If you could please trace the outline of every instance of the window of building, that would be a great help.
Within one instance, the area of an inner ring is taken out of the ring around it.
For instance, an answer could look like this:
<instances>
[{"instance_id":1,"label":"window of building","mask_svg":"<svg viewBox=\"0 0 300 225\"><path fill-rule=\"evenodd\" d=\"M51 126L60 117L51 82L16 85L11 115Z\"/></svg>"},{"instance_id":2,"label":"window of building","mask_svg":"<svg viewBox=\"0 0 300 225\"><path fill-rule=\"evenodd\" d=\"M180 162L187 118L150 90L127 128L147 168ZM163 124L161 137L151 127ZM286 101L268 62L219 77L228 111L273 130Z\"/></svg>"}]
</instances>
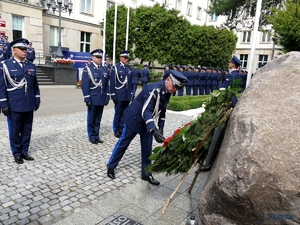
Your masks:
<instances>
[{"instance_id":1,"label":"window of building","mask_svg":"<svg viewBox=\"0 0 300 225\"><path fill-rule=\"evenodd\" d=\"M269 43L270 41L270 32L268 31L264 31L266 32L262 32L262 41L261 39L262 43Z\"/></svg>"},{"instance_id":2,"label":"window of building","mask_svg":"<svg viewBox=\"0 0 300 225\"><path fill-rule=\"evenodd\" d=\"M90 52L90 45L91 33L81 32L81 36L80 49L81 52Z\"/></svg>"},{"instance_id":3,"label":"window of building","mask_svg":"<svg viewBox=\"0 0 300 225\"><path fill-rule=\"evenodd\" d=\"M258 68L260 68L267 64L268 59L268 55L259 55L258 62Z\"/></svg>"},{"instance_id":4,"label":"window of building","mask_svg":"<svg viewBox=\"0 0 300 225\"><path fill-rule=\"evenodd\" d=\"M249 43L251 40L251 31L243 31L243 32L242 36L243 34L242 42L247 43Z\"/></svg>"},{"instance_id":5,"label":"window of building","mask_svg":"<svg viewBox=\"0 0 300 225\"><path fill-rule=\"evenodd\" d=\"M211 13L210 16L210 21L216 21L217 19L217 15L215 13Z\"/></svg>"},{"instance_id":6,"label":"window of building","mask_svg":"<svg viewBox=\"0 0 300 225\"><path fill-rule=\"evenodd\" d=\"M245 18L251 18L251 8L247 8L245 12Z\"/></svg>"},{"instance_id":7,"label":"window of building","mask_svg":"<svg viewBox=\"0 0 300 225\"><path fill-rule=\"evenodd\" d=\"M107 1L107 10L109 10L109 8L114 6L115 4L115 3Z\"/></svg>"},{"instance_id":8,"label":"window of building","mask_svg":"<svg viewBox=\"0 0 300 225\"><path fill-rule=\"evenodd\" d=\"M202 20L201 19L202 8L198 7L197 10L197 15L196 19Z\"/></svg>"},{"instance_id":9,"label":"window of building","mask_svg":"<svg viewBox=\"0 0 300 225\"><path fill-rule=\"evenodd\" d=\"M240 56L240 60L242 64L241 67L242 68L247 68L248 54L241 54Z\"/></svg>"},{"instance_id":10,"label":"window of building","mask_svg":"<svg viewBox=\"0 0 300 225\"><path fill-rule=\"evenodd\" d=\"M186 14L189 16L192 16L192 3L190 2L188 2L187 6L187 10Z\"/></svg>"},{"instance_id":11,"label":"window of building","mask_svg":"<svg viewBox=\"0 0 300 225\"><path fill-rule=\"evenodd\" d=\"M23 27L23 17L16 16L12 16L12 30L13 36L12 40L19 39L17 38L21 38L23 37L22 33Z\"/></svg>"},{"instance_id":12,"label":"window of building","mask_svg":"<svg viewBox=\"0 0 300 225\"><path fill-rule=\"evenodd\" d=\"M58 46L59 36L59 29L58 27L50 26L50 46ZM61 32L63 30L62 28Z\"/></svg>"},{"instance_id":13,"label":"window of building","mask_svg":"<svg viewBox=\"0 0 300 225\"><path fill-rule=\"evenodd\" d=\"M176 0L176 7L175 8L180 11L181 9L181 0Z\"/></svg>"},{"instance_id":14,"label":"window of building","mask_svg":"<svg viewBox=\"0 0 300 225\"><path fill-rule=\"evenodd\" d=\"M91 13L91 0L81 0L81 12L86 13L92 14Z\"/></svg>"}]
</instances>

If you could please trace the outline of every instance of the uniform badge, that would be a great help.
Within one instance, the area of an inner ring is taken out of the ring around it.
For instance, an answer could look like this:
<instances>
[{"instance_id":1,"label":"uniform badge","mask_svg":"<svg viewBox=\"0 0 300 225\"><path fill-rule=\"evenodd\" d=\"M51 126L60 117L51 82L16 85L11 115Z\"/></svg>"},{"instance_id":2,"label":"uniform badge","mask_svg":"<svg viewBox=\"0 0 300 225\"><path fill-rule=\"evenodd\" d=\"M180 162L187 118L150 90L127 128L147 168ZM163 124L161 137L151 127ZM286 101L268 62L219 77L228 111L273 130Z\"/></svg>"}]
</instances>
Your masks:
<instances>
[{"instance_id":1,"label":"uniform badge","mask_svg":"<svg viewBox=\"0 0 300 225\"><path fill-rule=\"evenodd\" d=\"M165 94L165 91L162 91L162 94Z\"/></svg>"},{"instance_id":2,"label":"uniform badge","mask_svg":"<svg viewBox=\"0 0 300 225\"><path fill-rule=\"evenodd\" d=\"M119 77L122 79L122 76Z\"/></svg>"},{"instance_id":3,"label":"uniform badge","mask_svg":"<svg viewBox=\"0 0 300 225\"><path fill-rule=\"evenodd\" d=\"M97 81L97 79L94 80Z\"/></svg>"}]
</instances>

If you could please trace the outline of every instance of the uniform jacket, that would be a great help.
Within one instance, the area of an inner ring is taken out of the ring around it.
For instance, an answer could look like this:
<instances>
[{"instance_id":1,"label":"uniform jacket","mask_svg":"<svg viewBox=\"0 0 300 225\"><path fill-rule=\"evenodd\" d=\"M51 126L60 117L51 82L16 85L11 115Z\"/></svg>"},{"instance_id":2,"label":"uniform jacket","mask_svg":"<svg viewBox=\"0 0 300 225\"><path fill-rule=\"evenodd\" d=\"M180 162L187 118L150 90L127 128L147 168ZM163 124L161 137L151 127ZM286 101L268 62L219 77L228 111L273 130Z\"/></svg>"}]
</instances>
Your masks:
<instances>
[{"instance_id":1,"label":"uniform jacket","mask_svg":"<svg viewBox=\"0 0 300 225\"><path fill-rule=\"evenodd\" d=\"M134 131L140 134L146 130L149 132L153 129L159 127L164 127L165 116L166 112L166 107L169 101L171 94L166 93L165 80L153 83L148 85L144 88L142 90L139 94L129 106L125 112L124 117L125 124L129 127ZM157 123L155 122L157 118Z\"/></svg>"},{"instance_id":2,"label":"uniform jacket","mask_svg":"<svg viewBox=\"0 0 300 225\"><path fill-rule=\"evenodd\" d=\"M27 59L34 60L35 58L35 49L33 47L29 47L28 49L27 47Z\"/></svg>"},{"instance_id":3,"label":"uniform jacket","mask_svg":"<svg viewBox=\"0 0 300 225\"><path fill-rule=\"evenodd\" d=\"M201 77L200 84L204 86L205 84L206 86L207 73L206 72L202 72L201 75Z\"/></svg>"},{"instance_id":4,"label":"uniform jacket","mask_svg":"<svg viewBox=\"0 0 300 225\"><path fill-rule=\"evenodd\" d=\"M9 107L11 111L20 112L24 112L33 111L36 103L40 103L40 92L36 75L36 67L31 61L25 60L24 68L23 69L14 57L1 63L0 64L0 101L1 107ZM19 86L16 87L17 83Z\"/></svg>"},{"instance_id":5,"label":"uniform jacket","mask_svg":"<svg viewBox=\"0 0 300 225\"><path fill-rule=\"evenodd\" d=\"M11 47L9 42L3 42L4 57L5 60L10 59L10 58L12 54L12 52Z\"/></svg>"},{"instance_id":6,"label":"uniform jacket","mask_svg":"<svg viewBox=\"0 0 300 225\"><path fill-rule=\"evenodd\" d=\"M149 82L151 77L150 72L148 68L143 68L141 71L141 77L140 81L143 83L147 83Z\"/></svg>"},{"instance_id":7,"label":"uniform jacket","mask_svg":"<svg viewBox=\"0 0 300 225\"><path fill-rule=\"evenodd\" d=\"M91 63L91 64L87 66L83 69L82 78L82 90L84 97L84 102L91 102L93 106L94 105L105 105L106 101L109 100L109 75L106 67L104 67L100 65L100 69L97 68L94 63ZM87 68L89 68L91 72L92 78L90 76Z\"/></svg>"},{"instance_id":8,"label":"uniform jacket","mask_svg":"<svg viewBox=\"0 0 300 225\"><path fill-rule=\"evenodd\" d=\"M130 80L132 80L132 84L139 84L139 79L141 76L140 70L137 68L133 68L131 72L132 79Z\"/></svg>"},{"instance_id":9,"label":"uniform jacket","mask_svg":"<svg viewBox=\"0 0 300 225\"><path fill-rule=\"evenodd\" d=\"M188 81L187 80L186 85L191 86L193 85L194 79L194 73L191 71L187 72L186 74Z\"/></svg>"},{"instance_id":10,"label":"uniform jacket","mask_svg":"<svg viewBox=\"0 0 300 225\"><path fill-rule=\"evenodd\" d=\"M201 76L199 72L194 72L194 80L193 84L196 85L200 85L200 82Z\"/></svg>"},{"instance_id":11,"label":"uniform jacket","mask_svg":"<svg viewBox=\"0 0 300 225\"><path fill-rule=\"evenodd\" d=\"M131 67L120 62L113 66L112 66L111 70L110 79L110 90L111 98L116 100L119 101L130 101L132 96L131 83L131 78L132 80L131 73Z\"/></svg>"},{"instance_id":12,"label":"uniform jacket","mask_svg":"<svg viewBox=\"0 0 300 225\"><path fill-rule=\"evenodd\" d=\"M230 85L231 87L231 85L233 81L233 79L240 79L240 77L239 73L237 69L233 69L235 70L231 70L229 74L225 74L225 77L223 83L218 87L221 88L228 88Z\"/></svg>"}]
</instances>

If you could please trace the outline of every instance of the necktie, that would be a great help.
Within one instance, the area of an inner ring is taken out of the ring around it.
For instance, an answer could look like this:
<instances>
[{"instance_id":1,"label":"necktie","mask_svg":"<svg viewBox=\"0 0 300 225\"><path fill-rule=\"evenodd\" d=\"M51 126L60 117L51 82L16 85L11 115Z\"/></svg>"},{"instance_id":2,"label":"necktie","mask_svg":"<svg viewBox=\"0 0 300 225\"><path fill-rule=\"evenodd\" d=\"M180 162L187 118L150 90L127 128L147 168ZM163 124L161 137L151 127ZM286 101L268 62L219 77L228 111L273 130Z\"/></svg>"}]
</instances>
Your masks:
<instances>
[{"instance_id":1,"label":"necktie","mask_svg":"<svg viewBox=\"0 0 300 225\"><path fill-rule=\"evenodd\" d=\"M25 62L23 60L22 62L20 61L21 66L23 70L24 73L25 70Z\"/></svg>"}]
</instances>

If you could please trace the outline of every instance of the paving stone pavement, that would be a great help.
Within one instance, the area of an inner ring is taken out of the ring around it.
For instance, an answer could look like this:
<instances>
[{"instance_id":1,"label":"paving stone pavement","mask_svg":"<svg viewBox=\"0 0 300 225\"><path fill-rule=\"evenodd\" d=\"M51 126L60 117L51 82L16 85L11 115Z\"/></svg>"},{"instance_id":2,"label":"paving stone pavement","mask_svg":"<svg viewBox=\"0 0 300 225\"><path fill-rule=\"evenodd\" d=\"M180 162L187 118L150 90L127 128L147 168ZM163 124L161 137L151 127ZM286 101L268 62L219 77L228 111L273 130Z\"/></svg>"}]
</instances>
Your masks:
<instances>
[{"instance_id":1,"label":"paving stone pavement","mask_svg":"<svg viewBox=\"0 0 300 225\"><path fill-rule=\"evenodd\" d=\"M117 140L113 135L112 128L113 108L104 110L101 126L101 139L105 140L103 144L94 145L88 142L86 131L86 112L80 112L34 118L32 137L29 152L35 159L35 161L26 161L21 166L15 163L11 154L7 134L7 122L0 122L0 158L1 162L0 173L0 224L6 225L13 224L41 224L46 225L50 224L65 225L72 224L103 225L108 223L116 217L123 215L139 222L144 225L171 225L180 224L184 225L190 214L194 214L200 225L198 206L199 197L209 172L201 172L190 195L187 191L195 174L193 171L182 185L164 215L161 210L182 177L182 174L169 176L162 174L154 175L161 182L161 186L154 186L140 179L140 166L141 160L139 135L133 140L116 170L116 180L111 180L106 175L106 164ZM167 113L165 132L166 136L171 135L175 129L192 120L191 116L180 115ZM159 144L154 141L154 146Z\"/></svg>"}]
</instances>

